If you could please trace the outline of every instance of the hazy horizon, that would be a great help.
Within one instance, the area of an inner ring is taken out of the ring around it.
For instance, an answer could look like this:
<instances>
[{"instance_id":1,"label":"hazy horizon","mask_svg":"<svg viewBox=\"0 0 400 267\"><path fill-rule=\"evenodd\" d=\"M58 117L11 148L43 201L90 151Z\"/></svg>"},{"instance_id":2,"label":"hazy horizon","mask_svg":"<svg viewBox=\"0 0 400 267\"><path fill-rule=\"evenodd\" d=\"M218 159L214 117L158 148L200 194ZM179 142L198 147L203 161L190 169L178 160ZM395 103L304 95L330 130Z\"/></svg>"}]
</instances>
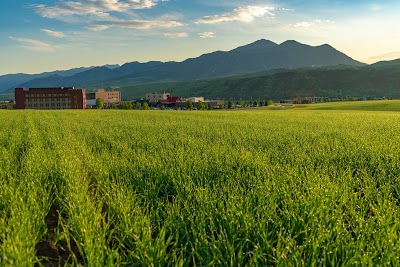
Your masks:
<instances>
[{"instance_id":1,"label":"hazy horizon","mask_svg":"<svg viewBox=\"0 0 400 267\"><path fill-rule=\"evenodd\" d=\"M4 14L0 18L3 27L0 39L2 60L7 63L0 66L0 75L15 73L37 73L41 72L110 64L121 64L134 61L145 62L154 60L161 61L180 61L218 50L227 51L263 38L278 43L291 40L314 46L328 44L358 61L369 63L400 58L400 34L395 30L400 23L397 18L400 5L397 1L382 1L378 3L374 1L308 1L302 4L295 0L275 1L243 1L239 0L227 1L196 0L192 1L174 0L88 0L79 1L39 0L34 4L28 0L19 1L1 1L0 7Z\"/></svg>"}]
</instances>

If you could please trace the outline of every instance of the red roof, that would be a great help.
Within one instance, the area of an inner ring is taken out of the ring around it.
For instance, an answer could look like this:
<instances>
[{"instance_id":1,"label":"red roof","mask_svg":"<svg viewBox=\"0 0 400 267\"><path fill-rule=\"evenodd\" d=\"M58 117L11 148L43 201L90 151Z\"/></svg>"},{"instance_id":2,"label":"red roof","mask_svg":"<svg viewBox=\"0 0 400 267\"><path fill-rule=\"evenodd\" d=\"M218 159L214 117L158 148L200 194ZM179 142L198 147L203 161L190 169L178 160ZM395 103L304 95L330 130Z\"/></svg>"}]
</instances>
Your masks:
<instances>
[{"instance_id":1,"label":"red roof","mask_svg":"<svg viewBox=\"0 0 400 267\"><path fill-rule=\"evenodd\" d=\"M165 100L161 100L160 103L166 103L164 104L171 103L175 103L179 101L180 99L180 97L169 97Z\"/></svg>"}]
</instances>

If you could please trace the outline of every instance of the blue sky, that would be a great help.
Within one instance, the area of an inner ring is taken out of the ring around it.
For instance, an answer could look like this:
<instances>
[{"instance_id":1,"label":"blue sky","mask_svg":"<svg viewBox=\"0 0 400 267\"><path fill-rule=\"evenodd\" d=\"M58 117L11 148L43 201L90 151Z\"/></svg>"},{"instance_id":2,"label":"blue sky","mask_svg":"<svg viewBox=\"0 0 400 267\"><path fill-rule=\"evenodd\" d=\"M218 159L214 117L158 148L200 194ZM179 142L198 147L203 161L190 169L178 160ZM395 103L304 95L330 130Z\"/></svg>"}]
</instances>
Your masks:
<instances>
[{"instance_id":1,"label":"blue sky","mask_svg":"<svg viewBox=\"0 0 400 267\"><path fill-rule=\"evenodd\" d=\"M156 60L167 61L179 61L217 50L228 50L261 39L268 39L278 43L292 39L311 45L319 45L327 43L354 58L367 63L400 58L400 21L398 17L400 10L400 1L321 0L317 1L279 0L264 1L260 0L120 0L4 0L0 2L0 54L2 61L0 65L0 75L10 73L33 73L84 66L111 64L122 64L127 62Z\"/></svg>"}]
</instances>

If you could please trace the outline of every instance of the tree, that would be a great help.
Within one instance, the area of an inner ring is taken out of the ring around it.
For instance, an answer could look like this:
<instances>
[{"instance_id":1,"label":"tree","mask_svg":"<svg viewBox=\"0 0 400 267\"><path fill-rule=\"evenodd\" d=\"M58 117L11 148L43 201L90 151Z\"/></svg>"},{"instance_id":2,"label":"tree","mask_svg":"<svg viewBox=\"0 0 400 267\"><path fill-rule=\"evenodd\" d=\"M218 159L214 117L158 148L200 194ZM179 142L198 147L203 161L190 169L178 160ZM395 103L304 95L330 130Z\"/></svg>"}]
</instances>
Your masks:
<instances>
[{"instance_id":1,"label":"tree","mask_svg":"<svg viewBox=\"0 0 400 267\"><path fill-rule=\"evenodd\" d=\"M112 109L116 109L116 104L115 103L111 103L109 108Z\"/></svg>"},{"instance_id":2,"label":"tree","mask_svg":"<svg viewBox=\"0 0 400 267\"><path fill-rule=\"evenodd\" d=\"M253 105L255 107L259 106L258 105L258 101L256 100L254 100Z\"/></svg>"},{"instance_id":3,"label":"tree","mask_svg":"<svg viewBox=\"0 0 400 267\"><path fill-rule=\"evenodd\" d=\"M267 106L272 106L274 104L273 101L274 100L268 100L268 102Z\"/></svg>"},{"instance_id":4,"label":"tree","mask_svg":"<svg viewBox=\"0 0 400 267\"><path fill-rule=\"evenodd\" d=\"M142 106L142 110L150 110L149 106L147 102L144 102Z\"/></svg>"},{"instance_id":5,"label":"tree","mask_svg":"<svg viewBox=\"0 0 400 267\"><path fill-rule=\"evenodd\" d=\"M99 109L103 109L104 105L104 103L103 99L99 98L97 98L96 101L96 108Z\"/></svg>"},{"instance_id":6,"label":"tree","mask_svg":"<svg viewBox=\"0 0 400 267\"><path fill-rule=\"evenodd\" d=\"M166 110L166 109L165 105L162 105L161 108L161 110Z\"/></svg>"},{"instance_id":7,"label":"tree","mask_svg":"<svg viewBox=\"0 0 400 267\"><path fill-rule=\"evenodd\" d=\"M131 102L120 102L119 108L122 109L128 110L133 108L133 106Z\"/></svg>"},{"instance_id":8,"label":"tree","mask_svg":"<svg viewBox=\"0 0 400 267\"><path fill-rule=\"evenodd\" d=\"M259 101L259 105L260 107L264 106L264 101L260 100L262 101Z\"/></svg>"},{"instance_id":9,"label":"tree","mask_svg":"<svg viewBox=\"0 0 400 267\"><path fill-rule=\"evenodd\" d=\"M193 109L193 105L191 101L187 101L186 104L186 106L188 110L192 110Z\"/></svg>"},{"instance_id":10,"label":"tree","mask_svg":"<svg viewBox=\"0 0 400 267\"><path fill-rule=\"evenodd\" d=\"M139 110L143 107L142 106L140 102L136 102L135 105L135 109Z\"/></svg>"},{"instance_id":11,"label":"tree","mask_svg":"<svg viewBox=\"0 0 400 267\"><path fill-rule=\"evenodd\" d=\"M202 110L205 109L205 105L202 101L198 101L196 105L198 110Z\"/></svg>"},{"instance_id":12,"label":"tree","mask_svg":"<svg viewBox=\"0 0 400 267\"><path fill-rule=\"evenodd\" d=\"M228 104L228 108L230 109L234 108L234 103L231 101L229 101Z\"/></svg>"},{"instance_id":13,"label":"tree","mask_svg":"<svg viewBox=\"0 0 400 267\"><path fill-rule=\"evenodd\" d=\"M133 109L133 106L132 101L131 103L130 101L126 103L126 109L129 110Z\"/></svg>"}]
</instances>

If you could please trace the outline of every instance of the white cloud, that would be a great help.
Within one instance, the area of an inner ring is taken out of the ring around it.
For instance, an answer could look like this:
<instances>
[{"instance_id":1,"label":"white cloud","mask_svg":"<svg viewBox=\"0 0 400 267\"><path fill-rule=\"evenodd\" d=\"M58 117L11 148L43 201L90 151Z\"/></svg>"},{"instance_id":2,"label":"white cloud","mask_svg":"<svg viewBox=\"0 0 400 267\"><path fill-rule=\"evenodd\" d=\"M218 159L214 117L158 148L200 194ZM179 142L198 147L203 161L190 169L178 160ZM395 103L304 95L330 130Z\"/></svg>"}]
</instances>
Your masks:
<instances>
[{"instance_id":1,"label":"white cloud","mask_svg":"<svg viewBox=\"0 0 400 267\"><path fill-rule=\"evenodd\" d=\"M90 25L86 27L85 28L92 31L102 31L107 29L111 27L108 25Z\"/></svg>"},{"instance_id":2,"label":"white cloud","mask_svg":"<svg viewBox=\"0 0 400 267\"><path fill-rule=\"evenodd\" d=\"M108 17L110 12L125 12L129 10L144 9L150 8L156 5L157 0L124 0L126 1L118 0L83 0L81 1L58 1L54 6L49 6L42 4L34 6L35 11L43 17L50 18L58 18L64 16L72 16L77 15L79 16L92 15L100 17Z\"/></svg>"},{"instance_id":3,"label":"white cloud","mask_svg":"<svg viewBox=\"0 0 400 267\"><path fill-rule=\"evenodd\" d=\"M374 61L391 60L400 58L400 51L394 51L396 52L392 52L379 55L370 57L368 58L369 60L367 61Z\"/></svg>"},{"instance_id":4,"label":"white cloud","mask_svg":"<svg viewBox=\"0 0 400 267\"><path fill-rule=\"evenodd\" d=\"M334 24L334 22L329 20L314 20L312 21L307 21L299 22L293 25L293 27L298 28L308 28L316 26L321 26L325 25Z\"/></svg>"},{"instance_id":5,"label":"white cloud","mask_svg":"<svg viewBox=\"0 0 400 267\"><path fill-rule=\"evenodd\" d=\"M199 33L199 37L202 38L215 38L215 33L213 32L201 32L203 33Z\"/></svg>"},{"instance_id":6,"label":"white cloud","mask_svg":"<svg viewBox=\"0 0 400 267\"><path fill-rule=\"evenodd\" d=\"M205 16L198 20L197 23L206 24L213 24L217 23L234 21L245 22L252 22L257 18L266 16L273 17L276 15L272 12L275 8L267 6L247 6L245 7L240 7L235 9L231 12L212 16Z\"/></svg>"},{"instance_id":7,"label":"white cloud","mask_svg":"<svg viewBox=\"0 0 400 267\"><path fill-rule=\"evenodd\" d=\"M111 27L115 27L135 29L166 28L171 28L184 25L177 21L160 18L152 20L142 19L137 19L136 15L134 19L121 19L114 13L125 13L125 15L133 15L127 11L134 10L151 8L159 2L166 2L169 0L83 0L81 1L57 1L55 5L49 6L41 4L35 6L35 11L43 17L61 20L67 22L89 23L92 24L85 27L85 28L92 31L102 31Z\"/></svg>"},{"instance_id":8,"label":"white cloud","mask_svg":"<svg viewBox=\"0 0 400 267\"><path fill-rule=\"evenodd\" d=\"M109 21L108 21L103 24L90 25L85 27L87 29L93 31L102 31L112 27L115 27L131 29L139 29L144 30L154 28L173 28L181 26L183 26L183 24L179 22L175 21L152 20L123 20L113 19Z\"/></svg>"},{"instance_id":9,"label":"white cloud","mask_svg":"<svg viewBox=\"0 0 400 267\"><path fill-rule=\"evenodd\" d=\"M58 38L64 38L65 36L65 34L61 32L54 31L46 29L41 29L41 33L42 32L50 36Z\"/></svg>"},{"instance_id":10,"label":"white cloud","mask_svg":"<svg viewBox=\"0 0 400 267\"><path fill-rule=\"evenodd\" d=\"M184 32L180 32L182 33L166 33L162 34L165 36L163 37L170 38L174 38L172 39L179 38L185 38L189 36L189 34Z\"/></svg>"},{"instance_id":11,"label":"white cloud","mask_svg":"<svg viewBox=\"0 0 400 267\"><path fill-rule=\"evenodd\" d=\"M149 20L114 20L110 22L110 25L119 27L123 28L138 29L163 28L172 28L176 27L183 26L183 24L179 22L175 21L150 20Z\"/></svg>"},{"instance_id":12,"label":"white cloud","mask_svg":"<svg viewBox=\"0 0 400 267\"><path fill-rule=\"evenodd\" d=\"M25 38L19 38L10 36L9 38L14 41L18 42L23 48L33 51L44 52L54 52L55 50L55 48L51 45L38 40L31 39Z\"/></svg>"}]
</instances>

